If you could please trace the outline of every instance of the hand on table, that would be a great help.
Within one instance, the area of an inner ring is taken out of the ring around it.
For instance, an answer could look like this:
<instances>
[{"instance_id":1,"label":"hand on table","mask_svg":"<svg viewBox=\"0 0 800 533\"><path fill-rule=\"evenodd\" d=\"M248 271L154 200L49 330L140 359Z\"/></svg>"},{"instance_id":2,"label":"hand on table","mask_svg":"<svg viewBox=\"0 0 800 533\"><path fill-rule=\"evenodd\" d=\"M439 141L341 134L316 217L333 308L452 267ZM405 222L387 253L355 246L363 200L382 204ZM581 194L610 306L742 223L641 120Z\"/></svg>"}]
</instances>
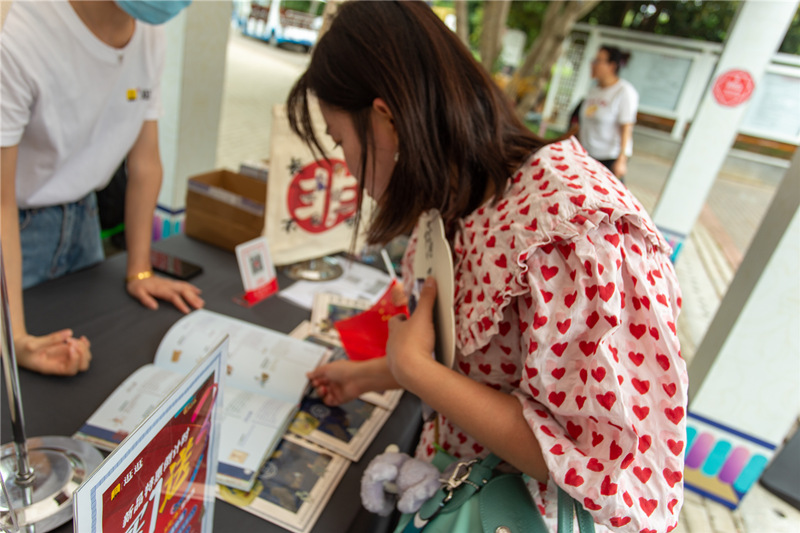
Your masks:
<instances>
[{"instance_id":1,"label":"hand on table","mask_svg":"<svg viewBox=\"0 0 800 533\"><path fill-rule=\"evenodd\" d=\"M127 286L128 293L142 303L146 307L154 310L158 308L157 298L170 302L179 310L184 313L189 313L191 308L198 309L204 307L204 301L199 295L202 291L193 285L183 281L178 281L156 276L152 276L145 279L128 281Z\"/></svg>"},{"instance_id":2,"label":"hand on table","mask_svg":"<svg viewBox=\"0 0 800 533\"><path fill-rule=\"evenodd\" d=\"M74 338L72 330L66 329L48 335L39 337L26 334L14 339L15 352L18 365L43 374L66 375L74 375L89 368L89 364L91 359L90 344L86 337Z\"/></svg>"}]
</instances>

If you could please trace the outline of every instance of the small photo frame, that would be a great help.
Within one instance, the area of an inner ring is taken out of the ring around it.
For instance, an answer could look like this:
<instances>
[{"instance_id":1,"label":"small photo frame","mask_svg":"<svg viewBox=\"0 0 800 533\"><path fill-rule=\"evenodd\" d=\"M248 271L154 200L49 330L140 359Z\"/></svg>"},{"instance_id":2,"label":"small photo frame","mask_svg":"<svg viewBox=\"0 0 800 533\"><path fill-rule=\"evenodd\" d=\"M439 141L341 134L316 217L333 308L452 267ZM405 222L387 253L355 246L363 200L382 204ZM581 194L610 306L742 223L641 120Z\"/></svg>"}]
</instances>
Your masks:
<instances>
[{"instance_id":1,"label":"small photo frame","mask_svg":"<svg viewBox=\"0 0 800 533\"><path fill-rule=\"evenodd\" d=\"M242 281L245 291L244 295L234 299L239 303L248 306L254 305L277 291L278 287L276 270L269 251L269 247L266 238L262 236L236 246L235 251Z\"/></svg>"},{"instance_id":2,"label":"small photo frame","mask_svg":"<svg viewBox=\"0 0 800 533\"><path fill-rule=\"evenodd\" d=\"M276 278L276 271L270 255L268 243L265 237L260 237L236 246L235 251L244 287L246 291L252 291L260 288L268 284Z\"/></svg>"},{"instance_id":3,"label":"small photo frame","mask_svg":"<svg viewBox=\"0 0 800 533\"><path fill-rule=\"evenodd\" d=\"M311 315L311 322L314 334L338 345L341 343L338 333L334 327L335 322L355 316L370 308L369 300L347 298L338 294L320 292L315 295Z\"/></svg>"}]
</instances>

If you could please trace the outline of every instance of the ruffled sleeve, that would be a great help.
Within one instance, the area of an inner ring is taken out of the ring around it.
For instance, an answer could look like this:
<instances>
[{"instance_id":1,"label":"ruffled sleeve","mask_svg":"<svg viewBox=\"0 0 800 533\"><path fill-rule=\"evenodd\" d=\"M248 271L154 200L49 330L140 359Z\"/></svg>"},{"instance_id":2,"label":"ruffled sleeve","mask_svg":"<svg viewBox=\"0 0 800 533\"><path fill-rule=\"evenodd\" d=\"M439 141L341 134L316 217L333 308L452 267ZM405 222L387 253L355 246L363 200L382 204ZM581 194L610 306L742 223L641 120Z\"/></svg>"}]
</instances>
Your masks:
<instances>
[{"instance_id":1,"label":"ruffled sleeve","mask_svg":"<svg viewBox=\"0 0 800 533\"><path fill-rule=\"evenodd\" d=\"M520 387L515 393L522 403L524 414L540 444L553 481L584 505L598 522L619 531L668 531L676 524L682 499L682 484L686 372L679 350L675 327L680 298L674 273L666 255L640 229L620 222L603 222L574 240L553 243L531 250L526 262L529 294L519 299L521 353L526 354Z\"/></svg>"}]
</instances>

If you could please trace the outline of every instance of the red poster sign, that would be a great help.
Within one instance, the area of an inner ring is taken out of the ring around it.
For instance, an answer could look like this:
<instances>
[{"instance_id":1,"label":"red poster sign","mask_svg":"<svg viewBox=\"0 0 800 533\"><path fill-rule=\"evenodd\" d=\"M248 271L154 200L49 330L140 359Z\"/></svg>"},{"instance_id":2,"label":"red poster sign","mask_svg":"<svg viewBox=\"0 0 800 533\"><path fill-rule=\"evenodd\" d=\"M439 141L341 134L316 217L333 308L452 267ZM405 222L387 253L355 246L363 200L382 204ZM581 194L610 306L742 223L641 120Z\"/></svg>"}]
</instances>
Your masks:
<instances>
[{"instance_id":1,"label":"red poster sign","mask_svg":"<svg viewBox=\"0 0 800 533\"><path fill-rule=\"evenodd\" d=\"M729 70L718 77L713 86L713 94L717 102L723 106L734 107L748 100L752 94L755 86L754 80L748 72L741 70Z\"/></svg>"},{"instance_id":2,"label":"red poster sign","mask_svg":"<svg viewBox=\"0 0 800 533\"><path fill-rule=\"evenodd\" d=\"M213 375L203 385L186 405L172 417L127 469L102 495L102 530L135 533L178 531L189 533L200 533L203 518L205 490L212 490L204 484L208 459L208 442L211 420L210 412L216 396L216 386Z\"/></svg>"}]
</instances>

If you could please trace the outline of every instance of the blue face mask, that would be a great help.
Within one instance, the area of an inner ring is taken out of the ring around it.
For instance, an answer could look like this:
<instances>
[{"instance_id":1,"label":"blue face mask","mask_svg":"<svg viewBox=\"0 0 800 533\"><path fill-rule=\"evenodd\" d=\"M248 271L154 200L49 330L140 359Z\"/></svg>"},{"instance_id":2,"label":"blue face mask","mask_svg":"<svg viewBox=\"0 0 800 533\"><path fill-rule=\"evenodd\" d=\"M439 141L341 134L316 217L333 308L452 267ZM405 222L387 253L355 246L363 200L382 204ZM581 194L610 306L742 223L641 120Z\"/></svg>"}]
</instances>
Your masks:
<instances>
[{"instance_id":1,"label":"blue face mask","mask_svg":"<svg viewBox=\"0 0 800 533\"><path fill-rule=\"evenodd\" d=\"M155 25L162 24L166 22L175 16L184 8L190 4L192 0L116 0L116 3L121 9L134 18L143 22Z\"/></svg>"}]
</instances>

